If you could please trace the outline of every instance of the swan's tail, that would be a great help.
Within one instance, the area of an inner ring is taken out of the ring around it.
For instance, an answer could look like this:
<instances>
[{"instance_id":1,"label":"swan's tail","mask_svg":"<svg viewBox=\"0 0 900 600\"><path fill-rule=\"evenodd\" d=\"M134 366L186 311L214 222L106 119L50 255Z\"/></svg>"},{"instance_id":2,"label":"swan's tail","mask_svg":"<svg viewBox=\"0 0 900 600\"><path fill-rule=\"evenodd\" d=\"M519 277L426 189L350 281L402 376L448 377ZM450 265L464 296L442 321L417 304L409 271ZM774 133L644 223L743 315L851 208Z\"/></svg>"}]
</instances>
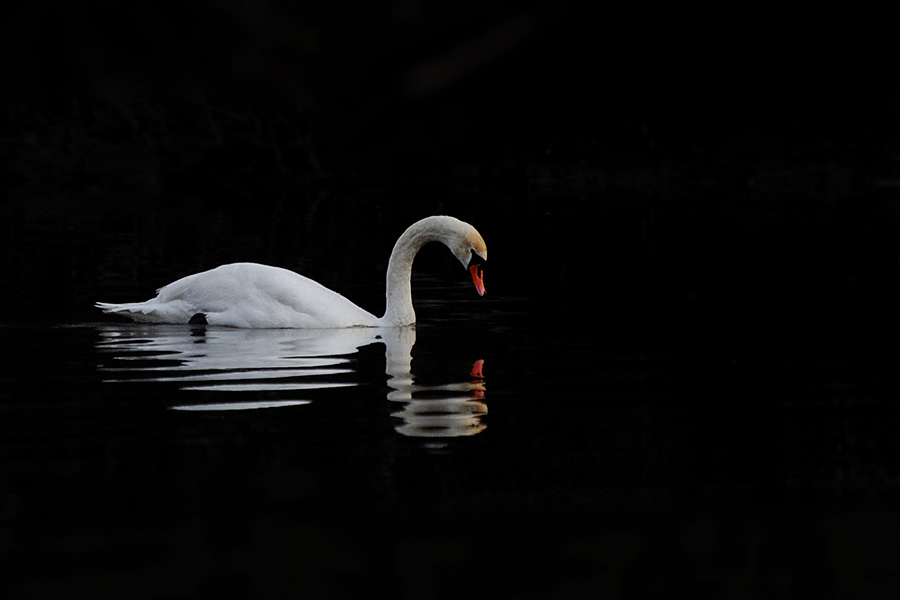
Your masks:
<instances>
[{"instance_id":1,"label":"swan's tail","mask_svg":"<svg viewBox=\"0 0 900 600\"><path fill-rule=\"evenodd\" d=\"M177 302L159 303L154 299L145 302L114 304L115 303L96 302L94 306L109 314L119 314L128 317L137 322L154 323L187 323L190 316L184 302Z\"/></svg>"}]
</instances>

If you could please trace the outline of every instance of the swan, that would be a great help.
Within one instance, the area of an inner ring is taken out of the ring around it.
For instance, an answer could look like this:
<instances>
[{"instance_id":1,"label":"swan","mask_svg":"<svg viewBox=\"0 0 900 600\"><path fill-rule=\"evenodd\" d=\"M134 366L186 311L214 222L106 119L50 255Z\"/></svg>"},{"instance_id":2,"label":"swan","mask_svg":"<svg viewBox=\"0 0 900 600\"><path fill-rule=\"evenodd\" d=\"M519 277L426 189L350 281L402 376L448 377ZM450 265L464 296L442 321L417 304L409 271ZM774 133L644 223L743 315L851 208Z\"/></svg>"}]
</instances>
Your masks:
<instances>
[{"instance_id":1,"label":"swan","mask_svg":"<svg viewBox=\"0 0 900 600\"><path fill-rule=\"evenodd\" d=\"M124 315L138 322L183 324L198 323L245 328L295 328L404 327L415 323L410 284L412 264L419 249L429 241L443 242L469 271L478 294L484 297L483 266L488 256L484 239L473 226L451 216L431 216L412 224L398 239L391 253L386 276L386 308L384 316L378 318L341 295L304 276L282 268L253 263L232 263L184 277L157 290L157 296L144 302L118 304L98 302L94 305L107 313Z\"/></svg>"}]
</instances>

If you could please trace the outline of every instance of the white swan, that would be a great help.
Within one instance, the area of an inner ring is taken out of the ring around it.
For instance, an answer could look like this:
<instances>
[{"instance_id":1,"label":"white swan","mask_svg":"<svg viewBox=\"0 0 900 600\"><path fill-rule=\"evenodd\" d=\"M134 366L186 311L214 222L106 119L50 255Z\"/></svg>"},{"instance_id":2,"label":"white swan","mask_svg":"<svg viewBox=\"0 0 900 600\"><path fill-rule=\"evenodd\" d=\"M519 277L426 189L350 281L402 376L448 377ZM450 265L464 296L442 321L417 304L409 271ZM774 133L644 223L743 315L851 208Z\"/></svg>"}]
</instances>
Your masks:
<instances>
[{"instance_id":1,"label":"white swan","mask_svg":"<svg viewBox=\"0 0 900 600\"><path fill-rule=\"evenodd\" d=\"M486 243L474 227L451 216L431 216L414 223L400 236L391 253L386 276L386 311L381 319L357 306L343 296L310 279L286 269L252 263L229 264L182 278L159 289L156 297L145 302L117 304L99 302L95 305L106 313L123 314L138 322L161 323L204 323L245 328L323 328L408 326L415 323L410 286L411 269L415 255L424 244L433 241L443 242L470 272L478 293L484 296L482 266L487 257Z\"/></svg>"}]
</instances>

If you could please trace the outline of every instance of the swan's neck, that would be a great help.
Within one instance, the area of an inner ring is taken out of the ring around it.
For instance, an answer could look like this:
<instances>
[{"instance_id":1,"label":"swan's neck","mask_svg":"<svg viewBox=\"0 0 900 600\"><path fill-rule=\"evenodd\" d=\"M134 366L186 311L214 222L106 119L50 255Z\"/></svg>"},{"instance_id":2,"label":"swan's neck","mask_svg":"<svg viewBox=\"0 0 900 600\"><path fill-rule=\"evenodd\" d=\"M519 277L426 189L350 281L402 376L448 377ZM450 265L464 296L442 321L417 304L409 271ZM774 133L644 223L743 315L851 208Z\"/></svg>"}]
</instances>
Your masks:
<instances>
[{"instance_id":1,"label":"swan's neck","mask_svg":"<svg viewBox=\"0 0 900 600\"><path fill-rule=\"evenodd\" d=\"M441 241L446 243L446 234L437 218L433 217L416 223L404 232L394 246L388 265L386 279L386 308L382 323L387 326L407 326L415 323L415 315L412 303L411 286L411 277L412 265L416 254L423 245L432 241Z\"/></svg>"}]
</instances>

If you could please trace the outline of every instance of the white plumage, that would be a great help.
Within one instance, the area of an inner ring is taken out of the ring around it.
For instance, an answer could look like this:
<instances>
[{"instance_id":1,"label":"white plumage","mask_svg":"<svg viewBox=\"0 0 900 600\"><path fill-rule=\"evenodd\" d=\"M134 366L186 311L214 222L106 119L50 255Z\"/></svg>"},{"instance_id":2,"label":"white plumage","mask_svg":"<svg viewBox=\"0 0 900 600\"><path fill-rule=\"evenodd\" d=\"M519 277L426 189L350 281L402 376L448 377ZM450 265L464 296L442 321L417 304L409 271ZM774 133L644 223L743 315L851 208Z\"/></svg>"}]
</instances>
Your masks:
<instances>
[{"instance_id":1,"label":"white plumage","mask_svg":"<svg viewBox=\"0 0 900 600\"><path fill-rule=\"evenodd\" d=\"M357 306L343 296L306 277L282 268L252 263L233 263L184 277L159 289L156 297L144 302L119 304L97 302L96 306L107 313L122 314L138 322L161 323L187 323L196 315L202 315L208 324L247 328L328 328L405 326L416 322L411 300L410 279L413 259L421 246L430 241L439 241L446 244L463 265L470 268L474 282L480 294L484 292L479 264L470 264L476 257L486 261L487 253L483 239L471 225L449 216L432 216L416 222L405 231L394 246L388 266L385 315L380 318Z\"/></svg>"}]
</instances>

